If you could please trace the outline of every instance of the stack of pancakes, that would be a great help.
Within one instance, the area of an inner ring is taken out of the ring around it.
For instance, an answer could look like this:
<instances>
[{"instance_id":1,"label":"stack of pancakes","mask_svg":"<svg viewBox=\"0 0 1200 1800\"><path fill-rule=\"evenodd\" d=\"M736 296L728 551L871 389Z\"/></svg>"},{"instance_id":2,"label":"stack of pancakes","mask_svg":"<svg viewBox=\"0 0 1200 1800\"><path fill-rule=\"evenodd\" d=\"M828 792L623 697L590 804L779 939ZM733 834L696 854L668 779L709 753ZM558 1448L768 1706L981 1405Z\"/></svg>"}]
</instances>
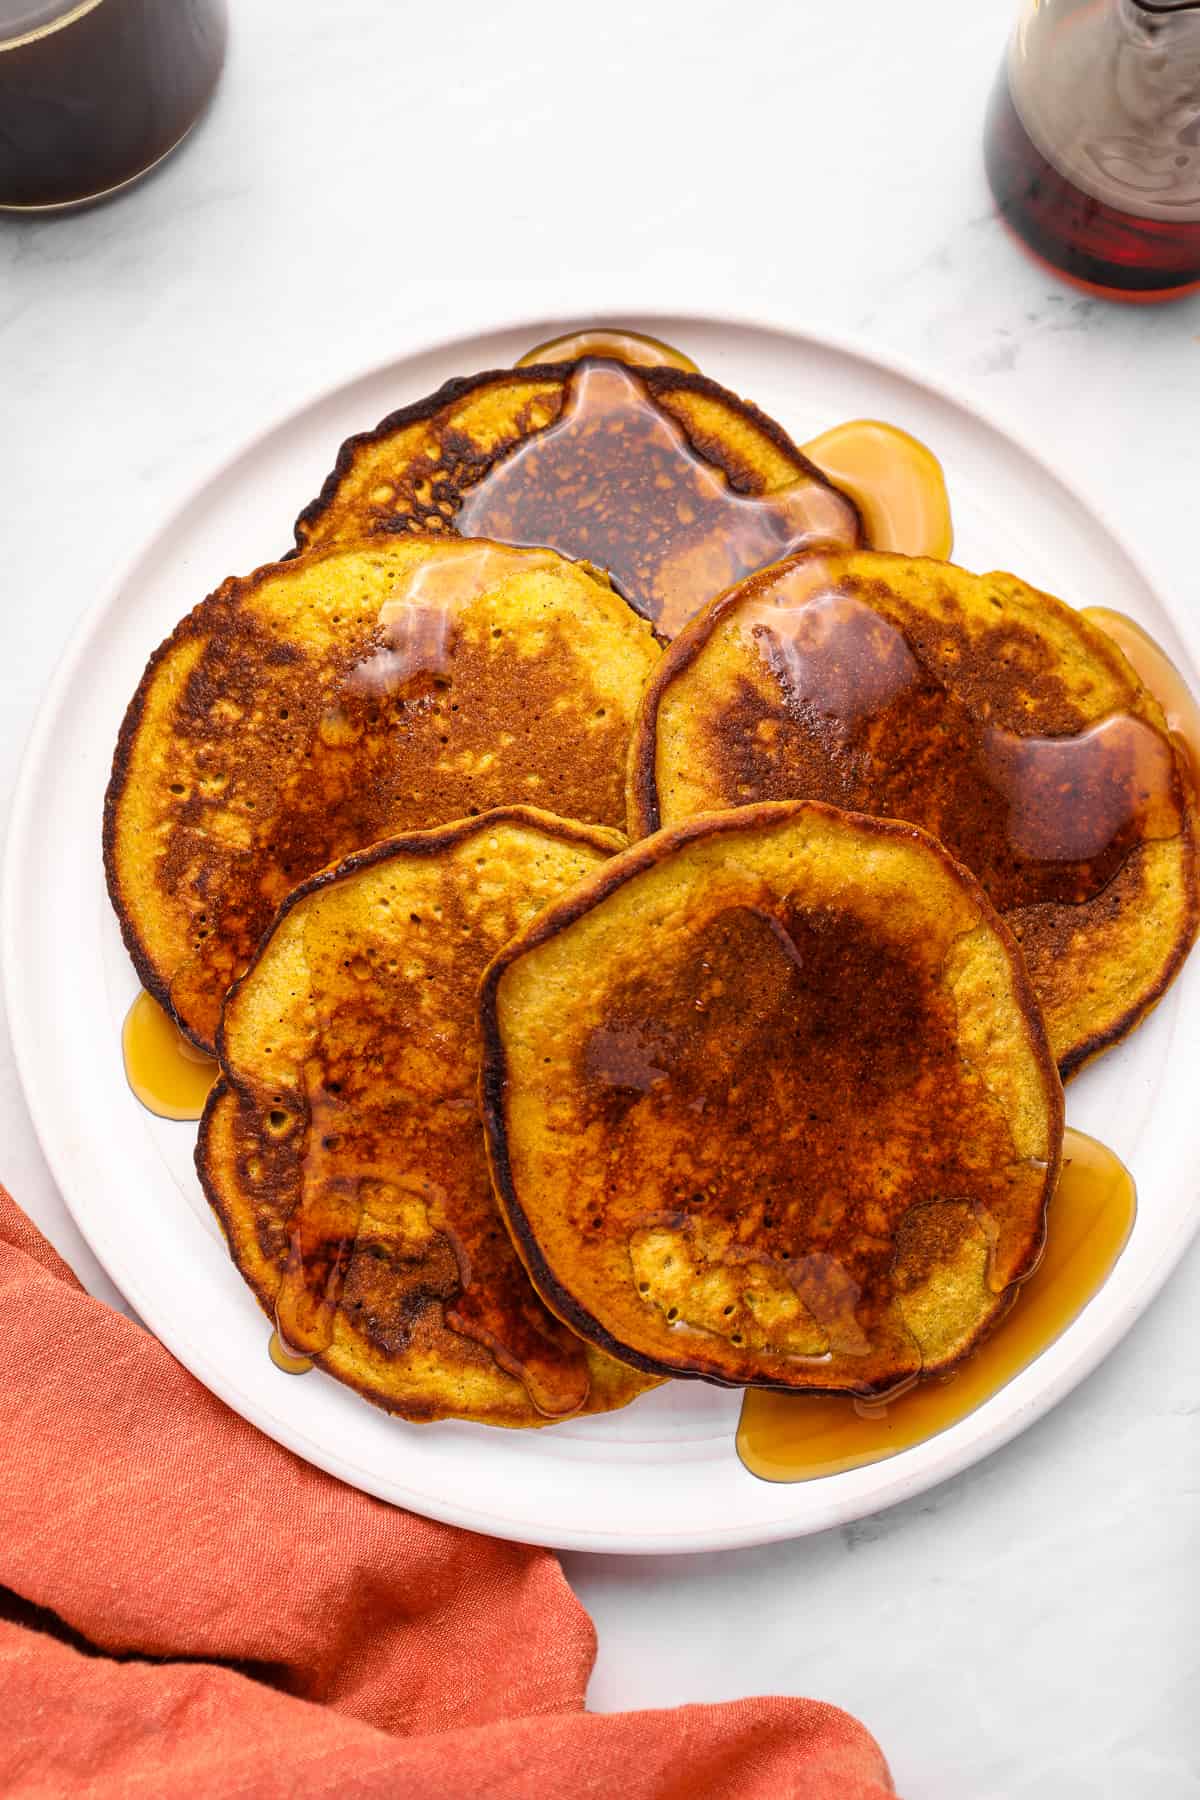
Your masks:
<instances>
[{"instance_id":1,"label":"stack of pancakes","mask_svg":"<svg viewBox=\"0 0 1200 1800\"><path fill-rule=\"evenodd\" d=\"M859 514L768 417L701 375L668 363L635 369L612 356L540 363L455 382L344 445L320 496L299 515L294 551L202 600L152 658L123 721L104 816L108 887L140 979L222 1070L200 1127L197 1166L238 1268L289 1346L402 1417L531 1426L620 1406L666 1375L872 1397L948 1369L997 1323L1038 1261L1061 1152L1064 1078L1135 1027L1181 967L1200 919L1192 774L1156 703L1113 643L1072 609L1016 579L870 549Z\"/></svg>"}]
</instances>

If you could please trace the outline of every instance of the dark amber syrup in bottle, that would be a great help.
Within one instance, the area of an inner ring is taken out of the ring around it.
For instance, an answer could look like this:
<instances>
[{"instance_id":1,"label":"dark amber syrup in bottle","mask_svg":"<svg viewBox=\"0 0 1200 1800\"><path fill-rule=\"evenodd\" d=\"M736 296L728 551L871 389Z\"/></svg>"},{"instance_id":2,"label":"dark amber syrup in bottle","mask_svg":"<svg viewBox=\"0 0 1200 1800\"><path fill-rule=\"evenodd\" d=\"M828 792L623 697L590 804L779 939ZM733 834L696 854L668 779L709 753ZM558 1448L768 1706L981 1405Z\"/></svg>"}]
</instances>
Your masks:
<instances>
[{"instance_id":1,"label":"dark amber syrup in bottle","mask_svg":"<svg viewBox=\"0 0 1200 1800\"><path fill-rule=\"evenodd\" d=\"M1056 169L1032 141L1013 102L1007 68L1001 69L991 101L985 131L985 167L1000 215L1027 249L1075 284L1102 296L1138 301L1165 300L1200 289L1200 220L1177 220L1141 216L1118 209L1086 193Z\"/></svg>"}]
</instances>

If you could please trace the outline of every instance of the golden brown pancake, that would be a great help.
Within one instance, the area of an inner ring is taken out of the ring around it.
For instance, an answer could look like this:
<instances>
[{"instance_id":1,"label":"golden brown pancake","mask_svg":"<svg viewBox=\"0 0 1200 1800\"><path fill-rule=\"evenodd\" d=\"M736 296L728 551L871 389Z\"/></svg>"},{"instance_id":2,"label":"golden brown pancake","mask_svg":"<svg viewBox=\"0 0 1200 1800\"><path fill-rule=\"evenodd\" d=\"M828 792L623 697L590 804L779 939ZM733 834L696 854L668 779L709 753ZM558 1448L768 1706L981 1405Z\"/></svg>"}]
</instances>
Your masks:
<instances>
[{"instance_id":1,"label":"golden brown pancake","mask_svg":"<svg viewBox=\"0 0 1200 1800\"><path fill-rule=\"evenodd\" d=\"M638 697L659 652L648 626L595 574L552 554L442 538L397 537L313 554L226 583L187 617L151 660L121 728L106 805L105 852L110 892L141 979L199 1044L212 1046L223 992L243 969L284 894L316 870L391 832L426 827L511 802L541 803L574 817L620 828L624 823L623 761Z\"/></svg>"},{"instance_id":2,"label":"golden brown pancake","mask_svg":"<svg viewBox=\"0 0 1200 1800\"><path fill-rule=\"evenodd\" d=\"M1196 934L1198 916L1195 808L1185 760L1167 737L1162 711L1113 642L1068 606L1007 574L975 575L932 560L860 552L793 558L721 596L676 640L649 684L630 755L630 826L638 836L704 811L797 796L919 824L973 871L1022 946L1063 1077L1132 1030L1177 973Z\"/></svg>"},{"instance_id":3,"label":"golden brown pancake","mask_svg":"<svg viewBox=\"0 0 1200 1800\"><path fill-rule=\"evenodd\" d=\"M973 878L917 828L795 801L703 816L655 836L604 865L503 949L483 980L484 1094L493 1177L515 1241L545 1302L588 1341L649 1373L693 1375L720 1382L871 1395L952 1366L1001 1316L1037 1260L1060 1157L1063 1095L1019 950Z\"/></svg>"},{"instance_id":4,"label":"golden brown pancake","mask_svg":"<svg viewBox=\"0 0 1200 1800\"><path fill-rule=\"evenodd\" d=\"M545 544L606 569L620 592L668 638L708 598L745 574L799 547L819 541L853 545L862 538L858 512L766 415L702 375L666 366L633 369L613 360L586 358L577 362L495 371L454 382L345 443L319 497L301 514L295 530L298 547L352 540L375 531L442 530L518 544Z\"/></svg>"},{"instance_id":5,"label":"golden brown pancake","mask_svg":"<svg viewBox=\"0 0 1200 1800\"><path fill-rule=\"evenodd\" d=\"M537 1426L576 1413L622 1406L648 1383L582 1343L545 1310L527 1280L491 1195L478 1104L478 977L492 954L544 906L558 899L610 855L617 837L530 809L510 809L381 843L307 882L286 901L247 973L227 997L219 1039L222 1076L202 1120L196 1165L239 1269L287 1343L383 1407L414 1420L456 1417L509 1426Z\"/></svg>"}]
</instances>

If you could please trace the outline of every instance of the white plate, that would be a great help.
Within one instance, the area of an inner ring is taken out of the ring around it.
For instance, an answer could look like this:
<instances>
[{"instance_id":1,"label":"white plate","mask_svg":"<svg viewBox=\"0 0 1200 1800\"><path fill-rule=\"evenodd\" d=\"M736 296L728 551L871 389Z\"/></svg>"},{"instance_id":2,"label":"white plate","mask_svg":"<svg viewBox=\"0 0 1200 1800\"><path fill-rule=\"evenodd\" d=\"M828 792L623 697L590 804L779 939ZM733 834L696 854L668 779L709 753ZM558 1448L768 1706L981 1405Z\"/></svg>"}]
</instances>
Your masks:
<instances>
[{"instance_id":1,"label":"white plate","mask_svg":"<svg viewBox=\"0 0 1200 1800\"><path fill-rule=\"evenodd\" d=\"M150 652L188 608L230 571L246 571L289 547L293 516L317 490L343 437L458 374L505 364L570 322L551 319L420 351L325 395L269 432L220 470L160 532L80 629L45 698L14 802L3 903L3 951L11 1024L19 1068L41 1143L82 1233L126 1298L178 1359L231 1406L281 1443L359 1487L428 1515L505 1537L606 1552L693 1551L753 1544L819 1530L905 1499L971 1464L1030 1424L1092 1369L1148 1304L1196 1229L1200 1118L1193 1091L1200 1009L1200 958L1193 962L1145 1027L1070 1087L1069 1120L1107 1140L1134 1170L1140 1195L1137 1227L1113 1277L1067 1333L983 1408L932 1441L867 1468L801 1485L768 1485L746 1474L734 1454L737 1395L696 1383L671 1383L616 1415L520 1434L455 1423L418 1427L391 1420L324 1376L286 1377L266 1357L267 1324L229 1262L192 1170L193 1127L156 1122L129 1095L120 1066L119 1027L136 987L104 890L100 852L101 804L119 720ZM929 443L945 463L954 508L957 558L970 568L1008 567L1078 603L1119 607L1144 622L1191 674L1196 660L1182 613L1173 615L1101 516L1028 451L963 403L865 351L759 325L627 315L623 320L681 345L710 375L758 401L801 442L837 420L867 414L895 420Z\"/></svg>"}]
</instances>

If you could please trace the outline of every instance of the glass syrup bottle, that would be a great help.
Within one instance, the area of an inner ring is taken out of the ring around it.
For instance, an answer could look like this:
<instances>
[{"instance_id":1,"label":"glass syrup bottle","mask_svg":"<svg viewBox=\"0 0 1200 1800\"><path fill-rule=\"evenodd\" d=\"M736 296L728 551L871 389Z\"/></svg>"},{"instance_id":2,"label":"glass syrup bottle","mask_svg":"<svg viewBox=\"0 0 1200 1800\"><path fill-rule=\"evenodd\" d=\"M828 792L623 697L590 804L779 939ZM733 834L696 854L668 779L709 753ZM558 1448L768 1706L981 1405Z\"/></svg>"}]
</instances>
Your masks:
<instances>
[{"instance_id":1,"label":"glass syrup bottle","mask_svg":"<svg viewBox=\"0 0 1200 1800\"><path fill-rule=\"evenodd\" d=\"M1200 288L1200 0L1025 0L989 109L985 138L986 171L1001 215L1025 246L1060 275L1093 292L1128 300L1161 300Z\"/></svg>"}]
</instances>

